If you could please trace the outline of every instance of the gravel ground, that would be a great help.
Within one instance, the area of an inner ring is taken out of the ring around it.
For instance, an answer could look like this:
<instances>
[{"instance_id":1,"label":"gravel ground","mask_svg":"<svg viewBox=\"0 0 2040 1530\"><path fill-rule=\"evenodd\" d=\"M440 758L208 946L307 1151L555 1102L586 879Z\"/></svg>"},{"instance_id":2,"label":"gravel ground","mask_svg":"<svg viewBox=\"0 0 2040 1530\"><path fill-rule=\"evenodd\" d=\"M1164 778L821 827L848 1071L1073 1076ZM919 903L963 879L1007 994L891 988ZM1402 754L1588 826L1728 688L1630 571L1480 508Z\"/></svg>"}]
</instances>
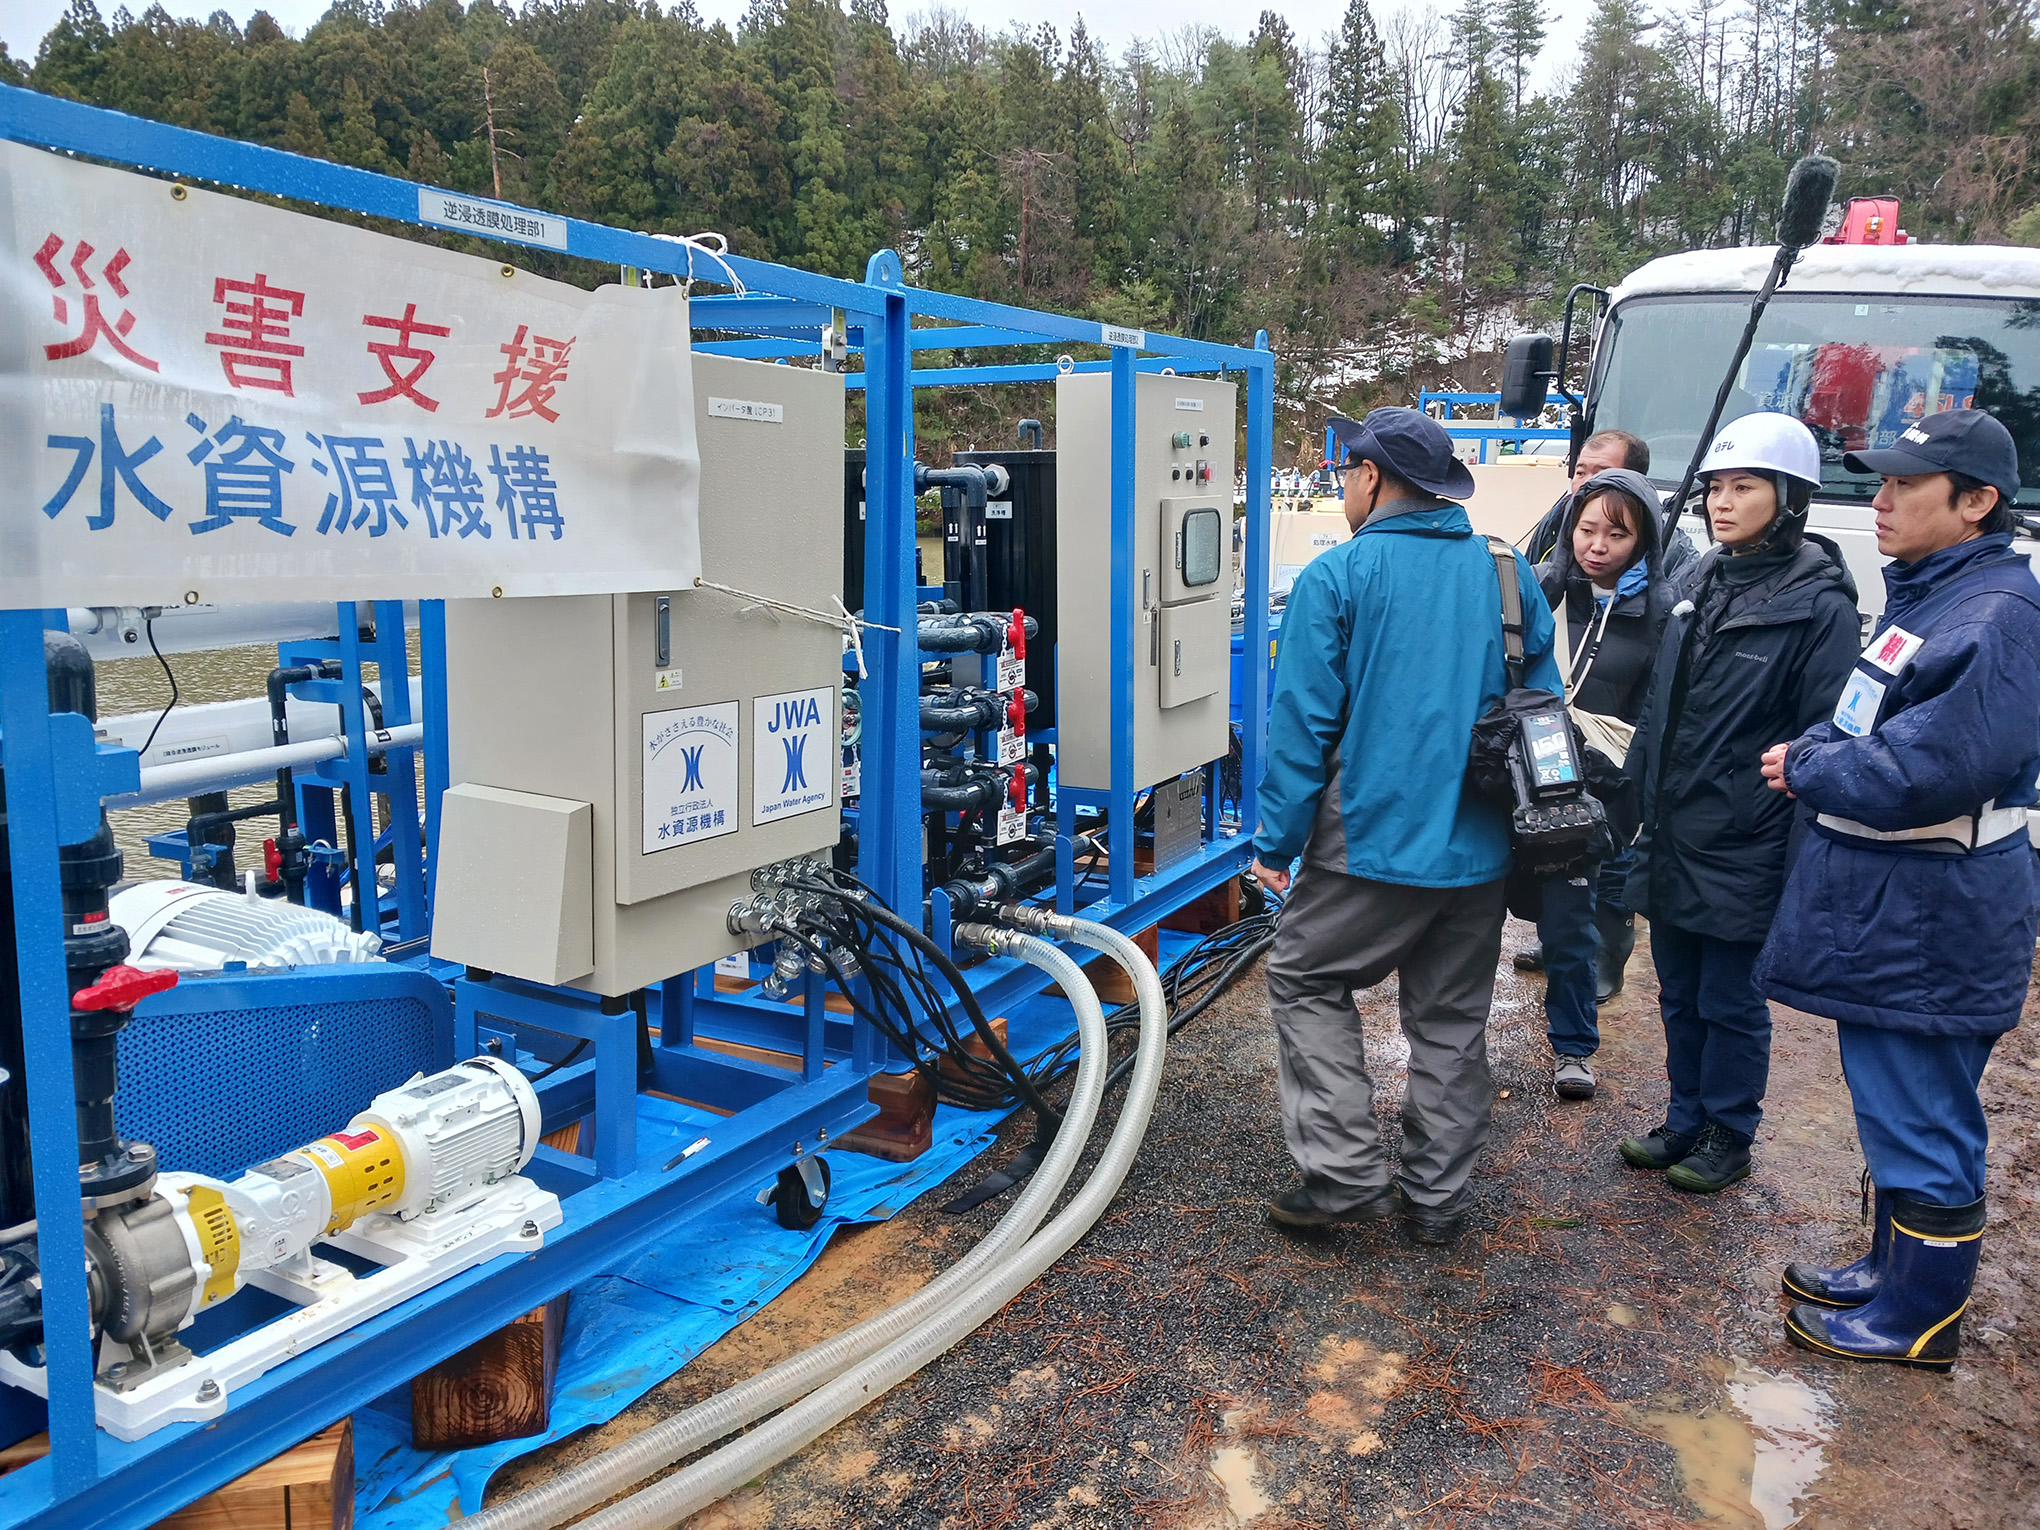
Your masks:
<instances>
[{"instance_id":1,"label":"gravel ground","mask_svg":"<svg viewBox=\"0 0 2040 1530\"><path fill-rule=\"evenodd\" d=\"M1604 1010L1599 1097L1579 1106L1551 1095L1538 985L1506 962L1532 932L1510 923L1490 1035L1498 1098L1471 1228L1455 1250L1418 1249L1392 1224L1295 1239L1266 1225L1262 1205L1293 1173L1280 1139L1265 988L1256 971L1178 1038L1139 1167L1100 1226L982 1332L792 1461L690 1523L697 1527L1083 1527L1494 1526L1662 1527L1700 1523L1740 1530L1979 1530L2040 1524L2040 1452L2032 1400L2040 1268L2040 1051L2031 1022L1998 1046L1983 1089L1992 1125L1992 1221L1959 1366L1950 1377L1820 1361L1786 1345L1777 1273L1789 1259L1857 1252L1859 1156L1831 1025L1781 1008L1756 1174L1717 1198L1685 1196L1619 1162L1614 1142L1663 1119L1662 1039L1647 948L1640 945L1627 991ZM1024 1117L999 1149L889 1223L841 1234L809 1274L772 1305L612 1424L526 1458L500 1474L493 1499L574 1462L913 1289L992 1223L1007 1200L957 1219L936 1209L1026 1139ZM1391 1141L1403 1062L1392 981L1361 998Z\"/></svg>"}]
</instances>

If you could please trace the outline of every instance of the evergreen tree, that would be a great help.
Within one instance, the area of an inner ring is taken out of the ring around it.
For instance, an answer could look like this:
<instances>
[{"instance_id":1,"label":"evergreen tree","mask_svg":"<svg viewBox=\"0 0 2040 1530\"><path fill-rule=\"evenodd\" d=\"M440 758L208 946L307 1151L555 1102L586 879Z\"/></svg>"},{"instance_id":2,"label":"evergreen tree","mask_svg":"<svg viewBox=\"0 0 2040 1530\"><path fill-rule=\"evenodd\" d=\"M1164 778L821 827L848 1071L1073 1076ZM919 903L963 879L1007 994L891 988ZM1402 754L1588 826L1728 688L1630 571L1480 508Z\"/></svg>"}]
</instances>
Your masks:
<instances>
[{"instance_id":1,"label":"evergreen tree","mask_svg":"<svg viewBox=\"0 0 2040 1530\"><path fill-rule=\"evenodd\" d=\"M1520 114L1524 105L1524 89L1529 68L1541 52L1547 33L1548 18L1543 9L1542 0L1502 0L1496 21L1498 51L1506 66L1511 88L1511 110Z\"/></svg>"},{"instance_id":2,"label":"evergreen tree","mask_svg":"<svg viewBox=\"0 0 2040 1530\"><path fill-rule=\"evenodd\" d=\"M1401 240L1382 237L1385 222L1402 214L1404 125L1382 45L1367 0L1350 0L1329 54L1326 104L1320 123L1328 218L1338 231L1341 243L1351 250L1385 250Z\"/></svg>"}]
</instances>

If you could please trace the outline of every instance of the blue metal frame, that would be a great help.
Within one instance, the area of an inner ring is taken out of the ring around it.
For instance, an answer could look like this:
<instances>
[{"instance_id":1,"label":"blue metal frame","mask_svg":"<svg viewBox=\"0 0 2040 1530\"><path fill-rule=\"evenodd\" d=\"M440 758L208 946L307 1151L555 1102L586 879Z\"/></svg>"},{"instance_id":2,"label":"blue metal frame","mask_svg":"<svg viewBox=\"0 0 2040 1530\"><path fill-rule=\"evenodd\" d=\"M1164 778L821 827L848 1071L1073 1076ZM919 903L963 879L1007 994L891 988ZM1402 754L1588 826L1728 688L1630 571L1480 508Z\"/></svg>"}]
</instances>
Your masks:
<instances>
[{"instance_id":1,"label":"blue metal frame","mask_svg":"<svg viewBox=\"0 0 2040 1530\"><path fill-rule=\"evenodd\" d=\"M788 1160L790 1144L836 1134L870 1114L862 1084L883 1059L872 1028L829 1018L812 982L799 1009L716 996L701 974L679 974L661 987L652 1087L748 1089L747 1107L712 1147L669 1168L638 1161L623 1123L605 1133L602 1100L621 1100L623 1057L637 1090L635 1020L587 1003L580 1021L558 992L504 993L502 984L459 983L462 1040L480 1043L474 1004L485 985L490 1014L533 1000L533 1028L596 1035L595 1057L546 1080L543 1103L552 1119L597 1110L593 1159L543 1150L530 1171L564 1196L565 1224L538 1253L473 1269L242 1387L211 1426L171 1426L130 1444L95 1429L81 1221L58 1213L42 1217L51 1453L0 1481L0 1525L140 1527L232 1479L407 1377L677 1228ZM846 380L866 393L867 499L866 635L860 873L896 908L921 907L919 653L915 640L913 388L1050 379L1058 363L920 369L916 353L1033 345L1109 347L1110 358L1073 364L1113 374L1113 578L1122 596L1112 641L1131 655L1133 379L1138 371L1241 372L1247 387L1247 653L1264 664L1274 359L1262 334L1252 349L1160 335L1135 336L1086 320L910 288L893 252L875 254L860 284L572 219L546 215L567 230L566 255L748 289L745 296L695 298L695 326L760 338L700 343L703 351L760 356L815 354L825 326L840 325L864 369ZM0 760L6 771L36 1200L42 1208L74 1205L76 1148L56 847L86 837L104 795L134 787L136 756L96 745L82 719L48 713L41 653L44 611L0 611ZM417 184L0 86L0 138L409 224L418 223ZM1130 677L1114 681L1111 893L1082 912L1137 931L1234 874L1248 855L1266 726L1265 669L1254 669L1242 707L1246 796L1240 824L1161 876L1133 876ZM424 928L437 858L439 794L448 786L443 605L420 602L426 744L392 756L386 788L401 796L423 754L426 847L423 871L400 873L393 909L402 934ZM719 1033L771 1037L799 1059L795 1070L699 1063L696 1041ZM340 682L323 682L359 737L359 664L368 658L402 675L401 620L391 649L364 650L343 621ZM971 970L988 1005L1010 1004L1045 985L1039 971L999 960ZM314 775L367 811L365 753ZM1068 907L1076 890L1065 838L1057 902ZM385 722L409 705L402 685L386 688ZM514 1014L504 1044L527 1041Z\"/></svg>"}]
</instances>

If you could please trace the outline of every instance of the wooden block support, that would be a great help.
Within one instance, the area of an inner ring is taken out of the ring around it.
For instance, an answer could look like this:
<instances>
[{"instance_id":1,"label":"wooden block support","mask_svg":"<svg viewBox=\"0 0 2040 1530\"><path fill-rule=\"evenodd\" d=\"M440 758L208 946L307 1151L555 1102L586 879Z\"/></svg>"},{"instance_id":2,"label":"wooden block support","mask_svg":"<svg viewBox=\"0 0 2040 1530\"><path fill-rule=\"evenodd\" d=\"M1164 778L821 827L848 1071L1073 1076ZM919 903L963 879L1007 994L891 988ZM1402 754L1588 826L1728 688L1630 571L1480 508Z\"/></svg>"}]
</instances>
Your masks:
<instances>
[{"instance_id":1,"label":"wooden block support","mask_svg":"<svg viewBox=\"0 0 2040 1530\"><path fill-rule=\"evenodd\" d=\"M157 1522L156 1530L350 1530L353 1522L354 1469L351 1420L344 1420L212 1493ZM0 1452L0 1476L40 1457L48 1450L47 1435L38 1435Z\"/></svg>"},{"instance_id":2,"label":"wooden block support","mask_svg":"<svg viewBox=\"0 0 2040 1530\"><path fill-rule=\"evenodd\" d=\"M1239 877L1236 875L1162 920L1161 928L1202 935L1209 934L1238 921L1241 916L1241 890Z\"/></svg>"},{"instance_id":3,"label":"wooden block support","mask_svg":"<svg viewBox=\"0 0 2040 1530\"><path fill-rule=\"evenodd\" d=\"M412 1384L413 1439L419 1450L457 1449L542 1434L547 1426L568 1297L566 1293L479 1341L415 1378Z\"/></svg>"},{"instance_id":4,"label":"wooden block support","mask_svg":"<svg viewBox=\"0 0 2040 1530\"><path fill-rule=\"evenodd\" d=\"M917 1070L904 1073L874 1075L867 1086L868 1100L880 1107L880 1113L839 1138L837 1144L847 1150L866 1153L889 1161L904 1162L917 1157L932 1146L932 1123L935 1101L933 1083Z\"/></svg>"}]
</instances>

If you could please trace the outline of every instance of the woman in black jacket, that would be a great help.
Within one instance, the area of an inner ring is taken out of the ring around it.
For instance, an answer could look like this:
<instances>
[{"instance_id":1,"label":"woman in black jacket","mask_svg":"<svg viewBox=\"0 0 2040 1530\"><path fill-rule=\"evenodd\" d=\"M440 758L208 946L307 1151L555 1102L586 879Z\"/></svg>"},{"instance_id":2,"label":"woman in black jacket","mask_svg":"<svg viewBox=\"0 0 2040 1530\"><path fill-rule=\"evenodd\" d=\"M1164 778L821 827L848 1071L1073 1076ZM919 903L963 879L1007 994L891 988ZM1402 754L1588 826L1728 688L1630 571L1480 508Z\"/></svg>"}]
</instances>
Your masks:
<instances>
[{"instance_id":1,"label":"woman in black jacket","mask_svg":"<svg viewBox=\"0 0 2040 1530\"><path fill-rule=\"evenodd\" d=\"M1853 583L1833 549L1804 535L1805 513L1820 473L1818 448L1803 424L1785 415L1756 413L1722 429L1702 463L1714 546L1694 565L1660 643L1649 696L1625 769L1640 786L1643 824L1628 888L1630 906L1649 918L1666 1036L1670 1100L1665 1124L1647 1136L1622 1141L1621 1154L1635 1166L1661 1170L1677 1188L1712 1193L1746 1176L1768 1077L1771 1016L1752 976L1786 877L1793 805L1763 781L1761 755L1827 717L1858 652L1860 633Z\"/></svg>"},{"instance_id":2,"label":"woman in black jacket","mask_svg":"<svg viewBox=\"0 0 2040 1530\"><path fill-rule=\"evenodd\" d=\"M1656 646L1671 604L1661 570L1659 496L1642 473L1613 468L1591 476L1572 498L1552 555L1537 571L1551 609L1566 614L1570 660L1567 695L1575 707L1633 725L1644 706ZM1548 1031L1555 1058L1554 1089L1562 1099L1591 1099L1596 1082L1588 1060L1598 1048L1596 1004L1617 992L1633 940L1633 920L1625 901L1627 850L1601 867L1598 876L1550 880L1542 890L1538 926Z\"/></svg>"}]
</instances>

